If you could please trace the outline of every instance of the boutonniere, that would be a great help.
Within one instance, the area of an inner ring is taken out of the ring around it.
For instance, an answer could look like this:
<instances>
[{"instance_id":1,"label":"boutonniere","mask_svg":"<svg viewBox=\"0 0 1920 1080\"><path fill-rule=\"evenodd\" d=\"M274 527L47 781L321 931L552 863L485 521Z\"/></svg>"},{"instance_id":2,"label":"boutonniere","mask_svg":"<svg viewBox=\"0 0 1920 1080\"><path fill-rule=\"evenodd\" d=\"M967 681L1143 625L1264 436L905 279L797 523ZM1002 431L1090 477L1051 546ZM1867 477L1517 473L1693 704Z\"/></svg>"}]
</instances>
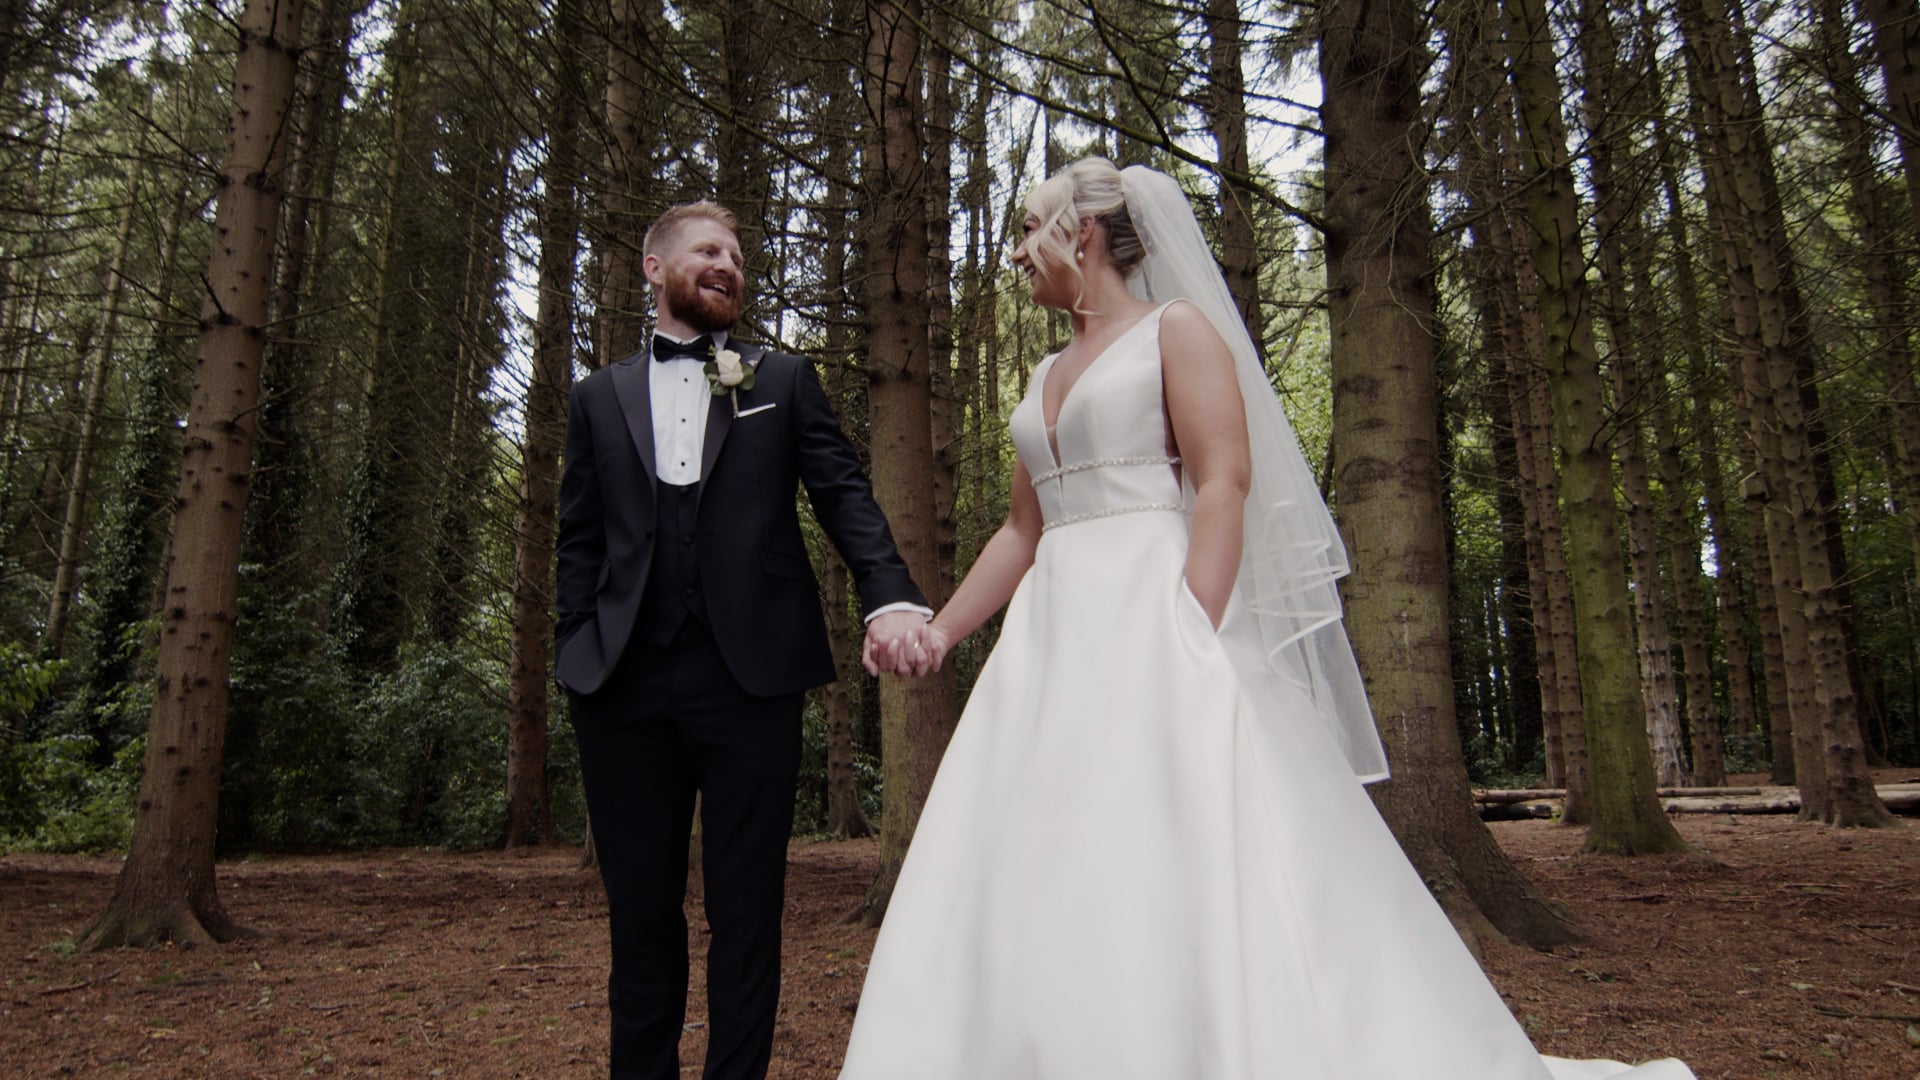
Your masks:
<instances>
[{"instance_id":1,"label":"boutonniere","mask_svg":"<svg viewBox=\"0 0 1920 1080\"><path fill-rule=\"evenodd\" d=\"M713 396L731 394L734 415L739 415L738 395L742 391L752 390L755 379L755 369L743 363L741 355L734 350L722 348L716 353L715 358L704 365L703 370Z\"/></svg>"}]
</instances>

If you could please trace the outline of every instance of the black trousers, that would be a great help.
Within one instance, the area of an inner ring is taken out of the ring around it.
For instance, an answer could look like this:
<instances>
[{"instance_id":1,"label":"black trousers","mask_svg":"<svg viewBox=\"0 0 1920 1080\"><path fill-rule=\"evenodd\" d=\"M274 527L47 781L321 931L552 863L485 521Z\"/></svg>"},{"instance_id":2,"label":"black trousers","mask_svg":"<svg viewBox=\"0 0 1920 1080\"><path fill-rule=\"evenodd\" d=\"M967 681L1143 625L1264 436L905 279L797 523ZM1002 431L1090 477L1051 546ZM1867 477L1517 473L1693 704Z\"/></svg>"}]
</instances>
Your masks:
<instances>
[{"instance_id":1,"label":"black trousers","mask_svg":"<svg viewBox=\"0 0 1920 1080\"><path fill-rule=\"evenodd\" d=\"M784 879L801 750L801 693L765 699L749 695L732 679L704 623L689 617L669 647L633 640L602 689L591 695L569 695L598 860L609 901L612 950L610 1075L617 1080L677 1080L688 989L688 929L684 914L691 824L696 791L700 796L706 913L712 933L708 962L709 1043L704 1080L761 1080L768 1069L778 1000Z\"/></svg>"}]
</instances>

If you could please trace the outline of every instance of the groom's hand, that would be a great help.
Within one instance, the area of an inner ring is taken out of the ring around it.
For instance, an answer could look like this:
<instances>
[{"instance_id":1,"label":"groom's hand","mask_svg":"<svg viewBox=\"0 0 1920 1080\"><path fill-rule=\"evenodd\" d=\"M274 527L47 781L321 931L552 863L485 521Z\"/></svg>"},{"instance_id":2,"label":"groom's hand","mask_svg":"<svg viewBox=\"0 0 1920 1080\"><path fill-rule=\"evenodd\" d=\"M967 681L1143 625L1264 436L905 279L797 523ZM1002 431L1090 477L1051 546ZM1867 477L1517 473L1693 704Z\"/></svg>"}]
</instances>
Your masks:
<instances>
[{"instance_id":1,"label":"groom's hand","mask_svg":"<svg viewBox=\"0 0 1920 1080\"><path fill-rule=\"evenodd\" d=\"M883 614L869 621L862 653L863 667L873 676L885 671L904 676L920 676L930 670L934 660L925 642L926 618L918 612L902 610Z\"/></svg>"}]
</instances>

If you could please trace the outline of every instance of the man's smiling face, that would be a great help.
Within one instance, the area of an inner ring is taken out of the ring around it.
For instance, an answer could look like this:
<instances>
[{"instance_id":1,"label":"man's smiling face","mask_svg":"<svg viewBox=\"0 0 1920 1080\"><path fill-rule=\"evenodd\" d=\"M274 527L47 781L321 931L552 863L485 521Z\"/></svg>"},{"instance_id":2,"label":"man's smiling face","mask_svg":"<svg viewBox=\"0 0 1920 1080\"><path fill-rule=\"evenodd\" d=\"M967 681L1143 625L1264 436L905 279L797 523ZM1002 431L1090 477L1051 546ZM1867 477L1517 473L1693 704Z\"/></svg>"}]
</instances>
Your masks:
<instances>
[{"instance_id":1,"label":"man's smiling face","mask_svg":"<svg viewBox=\"0 0 1920 1080\"><path fill-rule=\"evenodd\" d=\"M740 316L744 280L740 247L734 233L720 222L705 218L693 218L682 223L665 254L647 256L643 267L660 300L662 328L671 330L676 322L700 334L732 328Z\"/></svg>"}]
</instances>

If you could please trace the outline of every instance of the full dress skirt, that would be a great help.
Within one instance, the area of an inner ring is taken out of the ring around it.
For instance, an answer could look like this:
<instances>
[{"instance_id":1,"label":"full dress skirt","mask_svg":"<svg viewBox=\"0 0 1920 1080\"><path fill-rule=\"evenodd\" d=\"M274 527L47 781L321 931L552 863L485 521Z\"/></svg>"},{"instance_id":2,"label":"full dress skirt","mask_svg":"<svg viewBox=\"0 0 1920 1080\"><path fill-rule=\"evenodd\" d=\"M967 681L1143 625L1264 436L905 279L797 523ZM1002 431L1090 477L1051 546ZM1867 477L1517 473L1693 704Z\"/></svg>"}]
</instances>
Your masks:
<instances>
[{"instance_id":1,"label":"full dress skirt","mask_svg":"<svg viewBox=\"0 0 1920 1080\"><path fill-rule=\"evenodd\" d=\"M1601 1080L1679 1080L1692 1075L1681 1063L1570 1062L1540 1057L1413 870L1304 693L1264 668L1254 621L1234 598L1218 632L1183 581L1189 530L1174 466L1166 463L1157 310L1128 331L1087 369L1063 402L1054 450L1038 402L1052 361L1042 363L1011 423L1015 444L1035 479L1046 528L938 771L873 954L841 1080Z\"/></svg>"}]
</instances>

